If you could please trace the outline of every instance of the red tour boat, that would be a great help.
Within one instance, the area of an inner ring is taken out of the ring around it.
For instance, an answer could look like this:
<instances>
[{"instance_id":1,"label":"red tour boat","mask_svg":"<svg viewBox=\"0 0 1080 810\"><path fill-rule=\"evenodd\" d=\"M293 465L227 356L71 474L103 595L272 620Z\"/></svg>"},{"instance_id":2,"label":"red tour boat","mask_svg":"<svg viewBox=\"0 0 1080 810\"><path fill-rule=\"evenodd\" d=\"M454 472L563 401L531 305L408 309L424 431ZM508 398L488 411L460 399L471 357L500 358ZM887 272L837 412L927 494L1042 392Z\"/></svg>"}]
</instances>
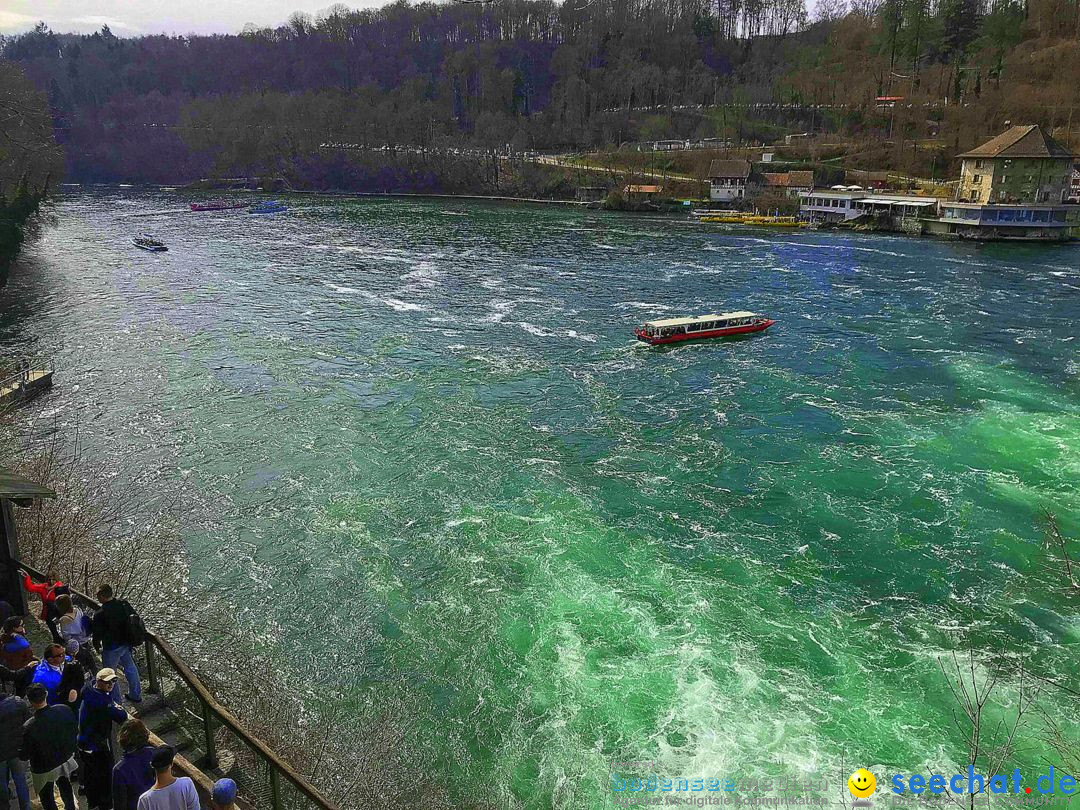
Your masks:
<instances>
[{"instance_id":1,"label":"red tour boat","mask_svg":"<svg viewBox=\"0 0 1080 810\"><path fill-rule=\"evenodd\" d=\"M745 311L737 311L719 314L711 314L695 317L650 321L634 331L639 340L654 345L659 345L684 341L726 337L762 331L773 325L776 321L758 314Z\"/></svg>"}]
</instances>

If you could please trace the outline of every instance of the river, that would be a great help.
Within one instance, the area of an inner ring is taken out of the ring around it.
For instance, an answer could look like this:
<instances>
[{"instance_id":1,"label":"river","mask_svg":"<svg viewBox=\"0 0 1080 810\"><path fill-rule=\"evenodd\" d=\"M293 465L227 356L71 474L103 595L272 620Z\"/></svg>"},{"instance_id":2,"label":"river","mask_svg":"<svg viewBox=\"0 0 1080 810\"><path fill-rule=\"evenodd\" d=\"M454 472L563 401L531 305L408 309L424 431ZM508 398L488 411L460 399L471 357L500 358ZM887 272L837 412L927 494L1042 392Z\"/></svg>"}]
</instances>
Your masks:
<instances>
[{"instance_id":1,"label":"river","mask_svg":"<svg viewBox=\"0 0 1080 810\"><path fill-rule=\"evenodd\" d=\"M140 460L159 488L183 493L192 582L231 595L239 617L321 695L358 714L394 716L411 760L454 796L502 807L611 807L616 762L655 761L642 775L713 777L837 773L841 762L911 774L966 761L937 656L970 645L1036 652L1043 675L1075 679L1078 615L1023 578L1039 566L1039 509L1052 508L1069 534L1080 535L1080 249L1074 246L979 245L875 235L760 230L556 207L377 199L296 198L286 216L176 212L188 198L134 191L72 194L55 203L54 223L28 245L0 298L0 349L51 357L56 387L27 410L28 420L79 429L92 453ZM654 350L633 341L632 327L649 318L732 309L766 312L779 321L769 332L743 339ZM165 255L137 251L129 237L147 229L171 247ZM1023 763L1036 763L1046 747L1033 733Z\"/></svg>"}]
</instances>

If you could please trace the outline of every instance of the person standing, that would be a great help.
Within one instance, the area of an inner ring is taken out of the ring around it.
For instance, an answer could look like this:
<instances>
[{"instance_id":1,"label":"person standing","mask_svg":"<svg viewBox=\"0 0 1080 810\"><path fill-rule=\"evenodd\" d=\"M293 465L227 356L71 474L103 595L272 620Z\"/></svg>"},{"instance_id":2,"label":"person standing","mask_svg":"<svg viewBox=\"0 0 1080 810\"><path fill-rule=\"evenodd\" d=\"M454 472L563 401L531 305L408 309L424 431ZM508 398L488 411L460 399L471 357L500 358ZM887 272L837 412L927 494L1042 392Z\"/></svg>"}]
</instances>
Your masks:
<instances>
[{"instance_id":1,"label":"person standing","mask_svg":"<svg viewBox=\"0 0 1080 810\"><path fill-rule=\"evenodd\" d=\"M128 719L121 728L118 737L120 745L124 752L122 759L114 768L112 774L112 798L113 810L137 810L139 798L155 784L155 773L151 762L155 749L149 745L149 731L140 719Z\"/></svg>"},{"instance_id":2,"label":"person standing","mask_svg":"<svg viewBox=\"0 0 1080 810\"><path fill-rule=\"evenodd\" d=\"M108 810L111 806L111 775L113 767L113 753L111 740L113 723L120 724L128 719L127 713L119 706L113 693L117 675L112 668L104 668L96 674L95 680L84 688L79 713L79 726L78 745L83 768L81 780L91 810Z\"/></svg>"},{"instance_id":3,"label":"person standing","mask_svg":"<svg viewBox=\"0 0 1080 810\"><path fill-rule=\"evenodd\" d=\"M82 692L86 681L86 669L79 660L79 646L77 641L70 640L66 649L66 657L57 691L58 698L57 703L65 703L78 715Z\"/></svg>"},{"instance_id":4,"label":"person standing","mask_svg":"<svg viewBox=\"0 0 1080 810\"><path fill-rule=\"evenodd\" d=\"M13 782L20 810L30 810L30 796L25 771L25 764L18 758L23 735L23 727L32 714L29 704L22 698L15 696L4 696L0 701L0 806L6 810L10 805L10 796L9 783Z\"/></svg>"},{"instance_id":5,"label":"person standing","mask_svg":"<svg viewBox=\"0 0 1080 810\"><path fill-rule=\"evenodd\" d=\"M26 570L20 570L23 580L23 585L27 592L39 596L42 606L40 618L47 624L55 642L61 642L61 635L56 621L58 617L56 610L55 601L58 595L69 594L69 588L57 578L52 571L47 572L44 583L35 583Z\"/></svg>"},{"instance_id":6,"label":"person standing","mask_svg":"<svg viewBox=\"0 0 1080 810\"><path fill-rule=\"evenodd\" d=\"M26 637L25 623L21 616L13 616L6 619L0 632L0 663L12 670L18 670L27 666L34 658L30 643Z\"/></svg>"},{"instance_id":7,"label":"person standing","mask_svg":"<svg viewBox=\"0 0 1080 810\"><path fill-rule=\"evenodd\" d=\"M104 667L116 669L119 665L126 678L129 692L124 697L136 704L141 702L141 684L138 671L133 658L130 638L129 621L134 611L126 601L114 599L112 587L106 584L99 588L97 596L102 605L101 609L95 614L92 625L92 632L94 644L102 649L102 660Z\"/></svg>"},{"instance_id":8,"label":"person standing","mask_svg":"<svg viewBox=\"0 0 1080 810\"><path fill-rule=\"evenodd\" d=\"M59 644L54 643L46 646L41 660L34 672L32 683L43 685L47 691L47 702L51 705L66 702L66 696L59 696L58 690L62 677L63 669L66 659L64 648Z\"/></svg>"},{"instance_id":9,"label":"person standing","mask_svg":"<svg viewBox=\"0 0 1080 810\"><path fill-rule=\"evenodd\" d=\"M92 651L92 624L90 618L79 608L74 606L69 595L62 594L56 597L55 605L58 617L57 622L65 646L69 646L72 641L77 642L80 655L79 661L89 671L95 671L97 667Z\"/></svg>"},{"instance_id":10,"label":"person standing","mask_svg":"<svg viewBox=\"0 0 1080 810\"><path fill-rule=\"evenodd\" d=\"M23 725L23 736L18 758L29 761L32 782L44 810L58 810L54 793L54 785L58 788L65 808L76 810L79 806L76 802L69 777L78 768L74 756L77 745L78 725L74 714L69 707L62 705L48 706L47 701L47 690L40 684L31 684L27 690L27 698L35 714Z\"/></svg>"},{"instance_id":11,"label":"person standing","mask_svg":"<svg viewBox=\"0 0 1080 810\"><path fill-rule=\"evenodd\" d=\"M175 757L175 749L166 744L155 749L151 762L155 772L155 784L139 798L137 810L199 810L201 805L193 781L188 777L175 777L171 771Z\"/></svg>"}]
</instances>

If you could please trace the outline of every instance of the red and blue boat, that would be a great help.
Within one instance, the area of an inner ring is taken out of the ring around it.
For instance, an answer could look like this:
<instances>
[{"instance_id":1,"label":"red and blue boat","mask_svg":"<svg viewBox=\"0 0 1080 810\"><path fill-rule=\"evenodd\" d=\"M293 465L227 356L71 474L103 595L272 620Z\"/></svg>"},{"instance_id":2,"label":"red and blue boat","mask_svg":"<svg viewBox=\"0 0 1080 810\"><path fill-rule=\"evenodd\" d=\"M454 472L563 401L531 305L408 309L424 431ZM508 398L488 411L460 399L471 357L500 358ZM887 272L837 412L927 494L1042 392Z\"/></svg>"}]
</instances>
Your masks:
<instances>
[{"instance_id":1,"label":"red and blue boat","mask_svg":"<svg viewBox=\"0 0 1080 810\"><path fill-rule=\"evenodd\" d=\"M659 345L694 340L699 340L729 337L763 331L772 326L776 321L760 314L744 311L732 312L662 320L650 321L635 330L635 334L638 340L654 345Z\"/></svg>"}]
</instances>

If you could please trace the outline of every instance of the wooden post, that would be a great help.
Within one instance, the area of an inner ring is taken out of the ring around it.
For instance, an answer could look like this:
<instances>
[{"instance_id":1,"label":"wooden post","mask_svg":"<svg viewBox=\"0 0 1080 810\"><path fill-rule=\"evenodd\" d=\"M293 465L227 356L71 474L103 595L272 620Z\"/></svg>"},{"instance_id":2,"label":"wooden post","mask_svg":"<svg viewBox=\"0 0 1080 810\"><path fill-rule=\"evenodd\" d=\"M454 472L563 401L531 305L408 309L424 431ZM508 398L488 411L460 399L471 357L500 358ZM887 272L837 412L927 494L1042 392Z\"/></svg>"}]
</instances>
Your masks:
<instances>
[{"instance_id":1,"label":"wooden post","mask_svg":"<svg viewBox=\"0 0 1080 810\"><path fill-rule=\"evenodd\" d=\"M149 692L161 695L162 692L158 676L154 647L151 638L147 637L144 642L147 665L147 672L149 683ZM161 702L164 703L164 698Z\"/></svg>"},{"instance_id":2,"label":"wooden post","mask_svg":"<svg viewBox=\"0 0 1080 810\"><path fill-rule=\"evenodd\" d=\"M206 749L206 767L216 769L218 762L212 724L212 715L208 704L202 701L202 710Z\"/></svg>"},{"instance_id":3,"label":"wooden post","mask_svg":"<svg viewBox=\"0 0 1080 810\"><path fill-rule=\"evenodd\" d=\"M11 501L6 498L0 498L0 597L10 603L16 615L27 615L28 609L26 598L18 572L19 566L19 550Z\"/></svg>"},{"instance_id":4,"label":"wooden post","mask_svg":"<svg viewBox=\"0 0 1080 810\"><path fill-rule=\"evenodd\" d=\"M279 775L277 770L272 763L269 764L270 770L271 804L272 810L282 810L281 793L280 788Z\"/></svg>"}]
</instances>

